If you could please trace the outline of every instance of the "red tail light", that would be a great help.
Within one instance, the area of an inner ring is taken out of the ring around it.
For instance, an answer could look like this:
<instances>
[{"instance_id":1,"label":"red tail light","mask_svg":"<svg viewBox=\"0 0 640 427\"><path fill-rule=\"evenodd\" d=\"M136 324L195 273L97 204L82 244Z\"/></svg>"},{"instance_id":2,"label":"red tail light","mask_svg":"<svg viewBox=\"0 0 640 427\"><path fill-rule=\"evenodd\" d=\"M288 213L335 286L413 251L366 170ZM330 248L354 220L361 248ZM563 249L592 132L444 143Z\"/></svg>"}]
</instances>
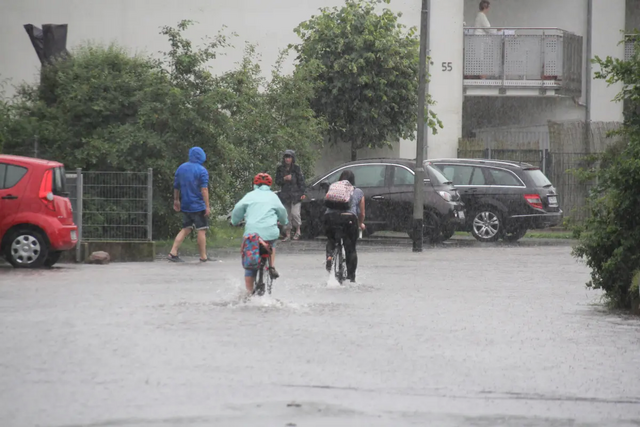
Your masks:
<instances>
[{"instance_id":1,"label":"red tail light","mask_svg":"<svg viewBox=\"0 0 640 427\"><path fill-rule=\"evenodd\" d=\"M41 185L39 193L39 197L48 209L55 211L55 207L53 191L53 170L47 170L44 174Z\"/></svg>"},{"instance_id":2,"label":"red tail light","mask_svg":"<svg viewBox=\"0 0 640 427\"><path fill-rule=\"evenodd\" d=\"M543 206L542 201L539 195L537 194L525 194L524 197L527 202L533 207L537 209L543 209Z\"/></svg>"}]
</instances>

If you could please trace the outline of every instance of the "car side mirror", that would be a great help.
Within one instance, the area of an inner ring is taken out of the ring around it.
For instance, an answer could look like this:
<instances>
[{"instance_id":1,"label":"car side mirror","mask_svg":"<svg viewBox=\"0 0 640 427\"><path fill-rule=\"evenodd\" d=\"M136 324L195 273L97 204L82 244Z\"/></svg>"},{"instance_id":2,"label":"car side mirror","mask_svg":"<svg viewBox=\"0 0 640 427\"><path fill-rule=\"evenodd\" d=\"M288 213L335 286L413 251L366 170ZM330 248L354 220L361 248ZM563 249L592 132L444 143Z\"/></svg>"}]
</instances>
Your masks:
<instances>
[{"instance_id":1,"label":"car side mirror","mask_svg":"<svg viewBox=\"0 0 640 427\"><path fill-rule=\"evenodd\" d=\"M319 188L322 189L325 193L328 192L330 185L328 182L323 182L319 184Z\"/></svg>"}]
</instances>

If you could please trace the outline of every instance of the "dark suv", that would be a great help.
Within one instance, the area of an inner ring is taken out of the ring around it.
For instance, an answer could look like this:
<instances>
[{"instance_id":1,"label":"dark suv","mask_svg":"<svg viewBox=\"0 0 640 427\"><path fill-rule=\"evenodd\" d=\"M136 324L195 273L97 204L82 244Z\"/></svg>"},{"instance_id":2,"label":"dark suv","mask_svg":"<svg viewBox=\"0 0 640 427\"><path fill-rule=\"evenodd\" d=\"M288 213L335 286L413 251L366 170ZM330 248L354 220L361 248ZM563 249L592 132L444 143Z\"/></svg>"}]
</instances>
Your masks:
<instances>
[{"instance_id":1,"label":"dark suv","mask_svg":"<svg viewBox=\"0 0 640 427\"><path fill-rule=\"evenodd\" d=\"M429 161L452 181L458 190L465 205L467 217L463 230L471 232L476 239L482 242L491 242L502 238L508 241L516 241L523 237L528 229L539 229L557 225L561 222L563 213L558 204L558 196L554 187L539 168L526 163L507 161L468 159L438 159Z\"/></svg>"},{"instance_id":2,"label":"dark suv","mask_svg":"<svg viewBox=\"0 0 640 427\"><path fill-rule=\"evenodd\" d=\"M366 217L367 235L379 231L394 231L411 233L413 213L415 170L415 161L402 159L370 159L346 163L308 182L307 197L302 204L302 230L305 237L313 238L323 233L324 197L330 184L336 182L343 171L349 169L354 173L356 186L364 191ZM436 169L425 162L426 179L424 184L425 196L425 219L424 236L431 242L439 242L452 236L456 228L464 223L464 210L458 192L448 179Z\"/></svg>"}]
</instances>

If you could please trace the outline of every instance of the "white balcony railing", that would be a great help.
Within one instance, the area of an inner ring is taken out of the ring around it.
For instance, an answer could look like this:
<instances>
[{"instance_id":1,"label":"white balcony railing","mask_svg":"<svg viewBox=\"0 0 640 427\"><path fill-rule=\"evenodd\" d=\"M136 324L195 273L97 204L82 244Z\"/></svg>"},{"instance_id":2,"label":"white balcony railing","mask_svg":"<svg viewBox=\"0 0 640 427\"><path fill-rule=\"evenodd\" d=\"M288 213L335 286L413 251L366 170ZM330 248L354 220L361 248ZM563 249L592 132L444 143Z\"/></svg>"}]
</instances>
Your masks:
<instances>
[{"instance_id":1,"label":"white balcony railing","mask_svg":"<svg viewBox=\"0 0 640 427\"><path fill-rule=\"evenodd\" d=\"M583 57L583 37L557 28L512 28L494 29L492 34L476 34L476 28L466 28L465 32L464 55L464 81L465 91L468 95L479 94L488 95L492 90L497 94L522 94L553 95L580 97L582 91Z\"/></svg>"}]
</instances>

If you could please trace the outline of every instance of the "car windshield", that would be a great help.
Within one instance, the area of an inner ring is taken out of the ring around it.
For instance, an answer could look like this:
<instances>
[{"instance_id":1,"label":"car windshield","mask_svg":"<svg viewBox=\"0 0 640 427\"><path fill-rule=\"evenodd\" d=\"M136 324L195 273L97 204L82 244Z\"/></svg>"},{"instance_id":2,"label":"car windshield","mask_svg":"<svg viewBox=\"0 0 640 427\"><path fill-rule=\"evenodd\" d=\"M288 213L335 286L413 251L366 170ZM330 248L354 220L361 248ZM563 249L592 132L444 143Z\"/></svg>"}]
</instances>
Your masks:
<instances>
[{"instance_id":1,"label":"car windshield","mask_svg":"<svg viewBox=\"0 0 640 427\"><path fill-rule=\"evenodd\" d=\"M552 186L552 184L548 178L544 174L540 169L530 169L524 171L534 182L537 188L543 188Z\"/></svg>"},{"instance_id":2,"label":"car windshield","mask_svg":"<svg viewBox=\"0 0 640 427\"><path fill-rule=\"evenodd\" d=\"M452 182L448 179L438 170L432 166L430 165L426 165L426 169L428 170L431 177L439 184L451 184Z\"/></svg>"}]
</instances>

